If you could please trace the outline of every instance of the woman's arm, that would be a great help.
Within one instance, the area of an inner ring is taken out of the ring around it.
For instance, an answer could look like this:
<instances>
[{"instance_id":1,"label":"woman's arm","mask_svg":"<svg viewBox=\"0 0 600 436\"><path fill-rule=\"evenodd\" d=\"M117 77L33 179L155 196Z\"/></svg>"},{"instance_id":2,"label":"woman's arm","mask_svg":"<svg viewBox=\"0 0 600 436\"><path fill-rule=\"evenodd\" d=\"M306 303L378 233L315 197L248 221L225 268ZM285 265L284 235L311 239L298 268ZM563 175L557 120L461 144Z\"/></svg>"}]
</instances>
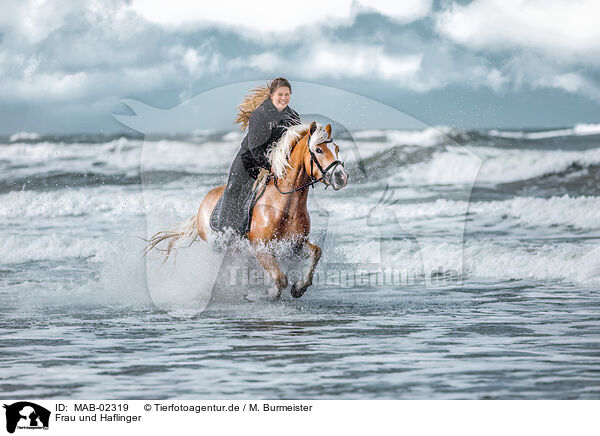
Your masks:
<instances>
[{"instance_id":1,"label":"woman's arm","mask_svg":"<svg viewBox=\"0 0 600 436\"><path fill-rule=\"evenodd\" d=\"M293 125L297 125L301 123L301 119L299 115L296 111L292 109L288 106L287 109L289 109L288 113L284 119L284 126L289 127Z\"/></svg>"},{"instance_id":2,"label":"woman's arm","mask_svg":"<svg viewBox=\"0 0 600 436\"><path fill-rule=\"evenodd\" d=\"M259 163L260 166L266 169L270 168L269 162L266 156L266 148L265 144L269 138L271 134L272 127L263 111L259 109L255 110L250 117L248 132L248 148L255 161Z\"/></svg>"}]
</instances>

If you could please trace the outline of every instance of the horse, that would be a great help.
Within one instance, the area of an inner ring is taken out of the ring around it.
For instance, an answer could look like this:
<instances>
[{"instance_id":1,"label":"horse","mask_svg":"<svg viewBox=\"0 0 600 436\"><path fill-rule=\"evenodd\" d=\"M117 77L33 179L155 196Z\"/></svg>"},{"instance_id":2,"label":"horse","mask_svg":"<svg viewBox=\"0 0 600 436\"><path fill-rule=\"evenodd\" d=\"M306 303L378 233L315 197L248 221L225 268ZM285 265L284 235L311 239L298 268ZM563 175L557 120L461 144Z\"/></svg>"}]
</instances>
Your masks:
<instances>
[{"instance_id":1,"label":"horse","mask_svg":"<svg viewBox=\"0 0 600 436\"><path fill-rule=\"evenodd\" d=\"M276 145L269 150L268 157L271 164L271 172L263 181L264 192L254 206L249 230L245 235L253 249L253 253L261 265L273 280L274 286L266 292L271 299L280 299L283 290L288 286L288 279L279 266L272 242L291 242L295 252L303 255L309 259L309 267L305 274L291 286L291 295L295 298L300 298L312 283L314 272L322 253L321 248L309 241L310 225L310 217L307 208L308 188L320 182L337 191L347 185L348 174L345 170L343 162L339 160L339 148L331 139L331 125L322 126L313 121L310 125L302 124L289 127ZM169 240L166 251L167 257L181 239L194 241L198 236L207 243L216 233L209 224L210 216L225 189L224 185L211 189L201 202L197 214L189 219L178 230L158 232L148 242L146 253L164 240Z\"/></svg>"}]
</instances>

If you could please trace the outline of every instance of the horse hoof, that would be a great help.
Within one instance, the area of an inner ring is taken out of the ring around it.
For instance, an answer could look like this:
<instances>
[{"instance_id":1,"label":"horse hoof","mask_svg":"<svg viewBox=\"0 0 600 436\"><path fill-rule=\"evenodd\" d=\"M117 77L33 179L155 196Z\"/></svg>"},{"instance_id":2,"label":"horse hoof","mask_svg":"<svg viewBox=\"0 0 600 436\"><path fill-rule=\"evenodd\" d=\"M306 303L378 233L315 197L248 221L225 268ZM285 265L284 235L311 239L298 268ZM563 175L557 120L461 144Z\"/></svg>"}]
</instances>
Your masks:
<instances>
[{"instance_id":1,"label":"horse hoof","mask_svg":"<svg viewBox=\"0 0 600 436\"><path fill-rule=\"evenodd\" d=\"M291 290L291 296L295 298L300 298L306 291L308 287L309 286L304 286L300 288L297 287L296 284L293 284Z\"/></svg>"}]
</instances>

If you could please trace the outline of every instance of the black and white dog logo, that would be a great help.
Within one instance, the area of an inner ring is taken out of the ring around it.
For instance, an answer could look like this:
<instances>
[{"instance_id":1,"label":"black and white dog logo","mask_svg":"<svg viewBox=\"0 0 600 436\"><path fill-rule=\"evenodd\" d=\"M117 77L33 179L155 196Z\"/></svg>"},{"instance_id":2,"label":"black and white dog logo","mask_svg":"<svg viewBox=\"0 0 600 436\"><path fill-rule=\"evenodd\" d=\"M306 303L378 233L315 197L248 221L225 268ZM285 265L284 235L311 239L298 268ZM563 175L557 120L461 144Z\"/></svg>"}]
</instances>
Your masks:
<instances>
[{"instance_id":1,"label":"black and white dog logo","mask_svg":"<svg viewBox=\"0 0 600 436\"><path fill-rule=\"evenodd\" d=\"M16 428L23 429L48 429L50 416L51 412L45 408L31 402L22 401L7 405L2 406L6 409L6 428L9 433L13 434Z\"/></svg>"}]
</instances>

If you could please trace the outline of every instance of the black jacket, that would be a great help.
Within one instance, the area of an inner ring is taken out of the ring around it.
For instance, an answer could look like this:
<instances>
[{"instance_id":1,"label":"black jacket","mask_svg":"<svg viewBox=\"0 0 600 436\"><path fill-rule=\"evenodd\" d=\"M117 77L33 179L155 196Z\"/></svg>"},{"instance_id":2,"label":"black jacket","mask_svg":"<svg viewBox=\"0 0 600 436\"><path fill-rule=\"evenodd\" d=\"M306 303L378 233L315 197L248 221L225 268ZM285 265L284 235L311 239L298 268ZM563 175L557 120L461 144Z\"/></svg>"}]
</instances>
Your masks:
<instances>
[{"instance_id":1,"label":"black jacket","mask_svg":"<svg viewBox=\"0 0 600 436\"><path fill-rule=\"evenodd\" d=\"M248 131L242 142L240 155L245 168L251 173L255 172L257 168L261 168L270 169L270 165L266 156L266 152L271 144L279 140L285 131L286 127L293 125L300 124L300 118L297 112L292 109L288 106L280 112L276 109L269 97L250 115Z\"/></svg>"}]
</instances>

